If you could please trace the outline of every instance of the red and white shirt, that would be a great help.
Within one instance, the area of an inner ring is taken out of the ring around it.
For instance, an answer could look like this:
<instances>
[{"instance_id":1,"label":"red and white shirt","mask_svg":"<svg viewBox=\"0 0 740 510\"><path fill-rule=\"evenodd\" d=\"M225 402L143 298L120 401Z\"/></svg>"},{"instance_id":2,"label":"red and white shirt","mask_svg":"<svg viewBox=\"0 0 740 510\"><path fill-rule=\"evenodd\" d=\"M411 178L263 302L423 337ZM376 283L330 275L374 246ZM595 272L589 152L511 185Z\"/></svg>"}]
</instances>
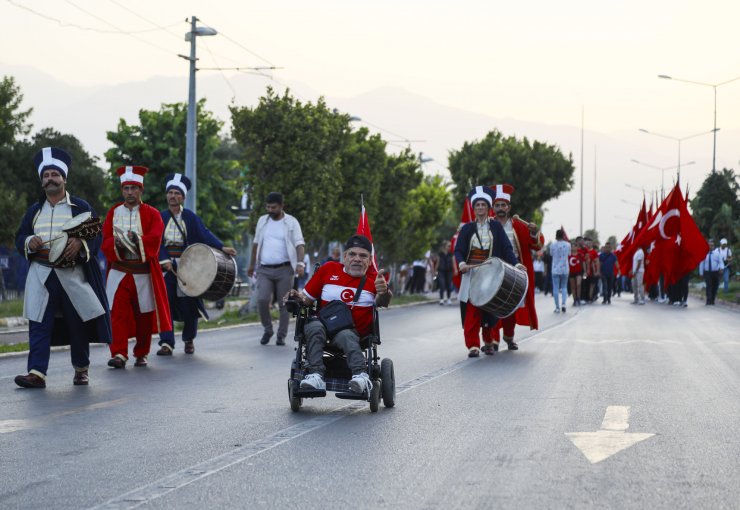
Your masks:
<instances>
[{"instance_id":1,"label":"red and white shirt","mask_svg":"<svg viewBox=\"0 0 740 510\"><path fill-rule=\"evenodd\" d=\"M304 292L310 299L315 300L320 296L322 306L333 300L340 300L348 304L352 309L352 314L356 329L360 335L364 336L372 332L373 322L372 307L375 301L376 291L374 277L368 275L357 303L353 303L356 291L362 278L352 276L345 272L343 264L338 262L327 262L321 266L305 286Z\"/></svg>"}]
</instances>

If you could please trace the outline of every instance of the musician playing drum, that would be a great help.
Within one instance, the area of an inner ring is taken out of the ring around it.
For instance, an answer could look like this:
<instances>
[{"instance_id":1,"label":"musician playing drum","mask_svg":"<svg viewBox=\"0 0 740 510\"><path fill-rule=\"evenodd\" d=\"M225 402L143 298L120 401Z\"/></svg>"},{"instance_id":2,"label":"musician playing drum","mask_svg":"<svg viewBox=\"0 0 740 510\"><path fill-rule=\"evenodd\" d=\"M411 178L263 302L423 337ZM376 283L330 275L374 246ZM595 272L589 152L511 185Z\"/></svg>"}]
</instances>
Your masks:
<instances>
[{"instance_id":1,"label":"musician playing drum","mask_svg":"<svg viewBox=\"0 0 740 510\"><path fill-rule=\"evenodd\" d=\"M237 253L235 249L224 245L203 223L200 217L190 210L184 208L183 204L187 193L191 187L191 180L178 172L167 176L166 181L166 195L168 208L159 212L165 227L159 254L159 260L164 276L172 321L184 322L182 336L185 354L194 354L194 340L197 334L198 321L199 317L208 318L202 299L187 296L178 291L177 274L179 258L187 247L195 243L202 243L222 251L233 257ZM175 343L174 331L161 332L157 355L164 356L172 355Z\"/></svg>"},{"instance_id":2,"label":"musician playing drum","mask_svg":"<svg viewBox=\"0 0 740 510\"><path fill-rule=\"evenodd\" d=\"M144 176L149 169L142 166L124 166L117 170L120 180L124 202L115 205L109 210L103 228L103 251L109 263L106 290L111 309L113 341L111 345L111 358L108 363L110 367L118 369L125 368L128 357L128 338L136 336L136 341L133 351L136 360L134 366L147 367L147 357L150 351L152 333L167 331L172 327L165 285L159 262L159 251L164 227L159 211L141 200L144 188Z\"/></svg>"},{"instance_id":3,"label":"musician playing drum","mask_svg":"<svg viewBox=\"0 0 740 510\"><path fill-rule=\"evenodd\" d=\"M45 388L51 345L71 345L71 359L75 372L73 385L88 385L89 342L110 343L111 335L110 315L103 282L96 256L100 246L100 233L88 240L70 236L65 245L58 262L65 267L56 266L49 262L50 240L62 239L62 227L73 218L89 213L93 217L98 217L88 203L66 192L66 183L71 164L71 156L59 148L44 148L35 156L34 165L40 178L45 197L28 209L16 234L16 248L29 261L24 300L24 317L29 320L29 341L28 374L16 376L15 383L24 388Z\"/></svg>"},{"instance_id":4,"label":"musician playing drum","mask_svg":"<svg viewBox=\"0 0 740 510\"><path fill-rule=\"evenodd\" d=\"M508 184L496 185L494 189L496 197L493 206L495 217L502 226L513 247L518 260L525 268L530 282L527 291L523 306L517 309L516 313L499 321L493 331L493 342L497 351L500 337L499 329L503 328L503 337L507 344L509 350L517 350L518 346L514 339L515 324L528 326L532 329L538 329L538 322L535 305L534 282L534 271L532 255L532 251L539 251L544 245L544 237L538 228L536 224L524 221L516 215L510 216L511 197L514 192L514 187Z\"/></svg>"},{"instance_id":5,"label":"musician playing drum","mask_svg":"<svg viewBox=\"0 0 740 510\"><path fill-rule=\"evenodd\" d=\"M497 318L488 316L481 310L468 301L471 280L474 276L475 266L492 257L498 257L512 265L517 263L511 244L501 224L489 216L489 210L492 206L495 195L494 191L486 186L477 186L467 194L475 215L475 221L464 224L459 233L455 247L455 258L462 276L459 297L460 303L465 303L463 310L464 337L469 357L478 357L480 352L480 330L483 323L484 352L490 355L494 353L490 326L494 325Z\"/></svg>"}]
</instances>

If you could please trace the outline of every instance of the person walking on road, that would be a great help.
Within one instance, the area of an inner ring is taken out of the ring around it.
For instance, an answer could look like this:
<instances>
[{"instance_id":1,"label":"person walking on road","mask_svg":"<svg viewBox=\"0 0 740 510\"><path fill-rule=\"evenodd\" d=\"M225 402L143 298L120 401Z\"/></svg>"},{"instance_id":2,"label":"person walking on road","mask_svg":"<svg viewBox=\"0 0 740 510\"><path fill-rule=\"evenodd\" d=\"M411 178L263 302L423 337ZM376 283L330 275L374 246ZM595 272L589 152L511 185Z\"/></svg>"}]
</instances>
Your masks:
<instances>
[{"instance_id":1,"label":"person walking on road","mask_svg":"<svg viewBox=\"0 0 740 510\"><path fill-rule=\"evenodd\" d=\"M715 301L719 285L719 279L720 275L724 270L724 266L720 252L718 248L715 248L714 240L708 240L709 251L700 265L700 274L704 276L706 284L706 305L715 305Z\"/></svg>"},{"instance_id":2,"label":"person walking on road","mask_svg":"<svg viewBox=\"0 0 740 510\"><path fill-rule=\"evenodd\" d=\"M452 281L453 269L453 255L450 250L451 244L449 241L444 241L438 254L437 273L437 282L440 298L440 305L445 305L444 296L445 291L447 296L446 301L447 306L451 304Z\"/></svg>"},{"instance_id":3,"label":"person walking on road","mask_svg":"<svg viewBox=\"0 0 740 510\"><path fill-rule=\"evenodd\" d=\"M634 298L632 304L645 305L645 295L643 282L645 270L645 253L642 247L638 247L633 256L632 267L633 280L632 283Z\"/></svg>"},{"instance_id":4,"label":"person walking on road","mask_svg":"<svg viewBox=\"0 0 740 510\"><path fill-rule=\"evenodd\" d=\"M732 254L732 250L728 247L728 243L726 238L722 238L720 241L720 246L718 250L722 259L724 266L723 273L722 271L723 290L724 294L729 292L729 285L731 274Z\"/></svg>"},{"instance_id":5,"label":"person walking on road","mask_svg":"<svg viewBox=\"0 0 740 510\"><path fill-rule=\"evenodd\" d=\"M83 213L97 219L96 213L88 203L66 191L66 184L72 161L70 155L61 149L49 147L41 150L33 160L45 196L26 211L16 235L15 241L18 252L28 260L29 267L26 279L23 316L29 320L29 350L26 375L15 376L15 384L25 388L45 388L51 345L69 345L74 374L73 385L89 385L89 342L111 343L110 313L104 285L96 256L100 246L101 238L99 233L89 240L72 237L65 241L62 236L57 242L64 243L60 264L49 262L50 242L61 235L64 224Z\"/></svg>"},{"instance_id":6,"label":"person walking on road","mask_svg":"<svg viewBox=\"0 0 740 510\"><path fill-rule=\"evenodd\" d=\"M274 332L270 310L273 299L277 299L280 311L276 345L284 346L290 317L282 298L293 288L294 276L302 277L306 269L304 261L305 243L299 222L296 218L284 211L283 194L276 192L272 192L267 195L266 202L267 213L258 218L248 272L249 277L256 273L258 311L264 331L260 344L267 345Z\"/></svg>"},{"instance_id":7,"label":"person walking on road","mask_svg":"<svg viewBox=\"0 0 740 510\"><path fill-rule=\"evenodd\" d=\"M550 255L552 259L552 278L553 296L555 304L555 308L554 313L566 313L567 289L569 274L569 266L568 259L571 252L571 244L564 240L564 234L562 229L556 230L556 241L551 244L550 249Z\"/></svg>"},{"instance_id":8,"label":"person walking on road","mask_svg":"<svg viewBox=\"0 0 740 510\"><path fill-rule=\"evenodd\" d=\"M615 273L618 263L616 255L612 252L611 243L607 241L604 245L601 253L600 253L598 258L602 281L603 293L602 304L611 304L611 297L614 289Z\"/></svg>"}]
</instances>

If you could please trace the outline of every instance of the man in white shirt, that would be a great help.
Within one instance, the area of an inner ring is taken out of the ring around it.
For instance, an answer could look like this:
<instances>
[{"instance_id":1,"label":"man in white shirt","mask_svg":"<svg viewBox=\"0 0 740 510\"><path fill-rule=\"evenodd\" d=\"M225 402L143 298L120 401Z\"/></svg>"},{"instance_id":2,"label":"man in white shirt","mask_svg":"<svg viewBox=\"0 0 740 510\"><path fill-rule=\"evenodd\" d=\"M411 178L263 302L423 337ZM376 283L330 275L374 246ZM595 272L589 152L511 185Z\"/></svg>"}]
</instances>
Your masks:
<instances>
[{"instance_id":1,"label":"man in white shirt","mask_svg":"<svg viewBox=\"0 0 740 510\"><path fill-rule=\"evenodd\" d=\"M724 264L719 249L715 248L714 240L708 240L709 251L699 267L700 275L704 276L706 284L706 305L714 305L719 285L719 276L724 270Z\"/></svg>"},{"instance_id":2,"label":"man in white shirt","mask_svg":"<svg viewBox=\"0 0 740 510\"><path fill-rule=\"evenodd\" d=\"M555 303L555 308L554 313L566 312L567 290L569 271L569 267L568 258L571 252L571 244L564 240L564 234L562 229L556 230L556 241L551 244L550 249L550 254L552 258L552 270L553 296Z\"/></svg>"},{"instance_id":3,"label":"man in white shirt","mask_svg":"<svg viewBox=\"0 0 740 510\"><path fill-rule=\"evenodd\" d=\"M644 305L645 303L643 279L645 270L645 253L641 246L638 248L633 256L632 266L633 282L632 282L634 297L632 304Z\"/></svg>"},{"instance_id":4,"label":"man in white shirt","mask_svg":"<svg viewBox=\"0 0 740 510\"><path fill-rule=\"evenodd\" d=\"M257 275L257 298L259 314L264 330L261 344L266 346L273 334L273 327L270 309L274 297L278 298L280 313L276 345L285 345L289 321L289 314L282 299L293 287L294 275L302 277L306 269L304 261L305 245L299 221L283 211L283 197L281 193L272 192L267 195L266 204L267 213L258 219L247 276Z\"/></svg>"}]
</instances>

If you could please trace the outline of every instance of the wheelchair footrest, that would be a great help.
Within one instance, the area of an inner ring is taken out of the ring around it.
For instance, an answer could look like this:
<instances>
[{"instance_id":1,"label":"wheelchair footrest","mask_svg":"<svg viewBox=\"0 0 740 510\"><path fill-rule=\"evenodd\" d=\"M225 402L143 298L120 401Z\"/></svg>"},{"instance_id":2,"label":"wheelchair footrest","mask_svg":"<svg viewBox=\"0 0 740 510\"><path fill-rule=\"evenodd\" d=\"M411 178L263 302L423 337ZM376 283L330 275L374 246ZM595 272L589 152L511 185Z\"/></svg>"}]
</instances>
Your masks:
<instances>
[{"instance_id":1,"label":"wheelchair footrest","mask_svg":"<svg viewBox=\"0 0 740 510\"><path fill-rule=\"evenodd\" d=\"M308 389L302 389L298 388L293 391L293 396L300 398L313 398L326 397L326 390Z\"/></svg>"},{"instance_id":2,"label":"wheelchair footrest","mask_svg":"<svg viewBox=\"0 0 740 510\"><path fill-rule=\"evenodd\" d=\"M338 398L342 399L361 400L368 400L368 396L367 392L360 393L348 392L336 392L335 395Z\"/></svg>"}]
</instances>

